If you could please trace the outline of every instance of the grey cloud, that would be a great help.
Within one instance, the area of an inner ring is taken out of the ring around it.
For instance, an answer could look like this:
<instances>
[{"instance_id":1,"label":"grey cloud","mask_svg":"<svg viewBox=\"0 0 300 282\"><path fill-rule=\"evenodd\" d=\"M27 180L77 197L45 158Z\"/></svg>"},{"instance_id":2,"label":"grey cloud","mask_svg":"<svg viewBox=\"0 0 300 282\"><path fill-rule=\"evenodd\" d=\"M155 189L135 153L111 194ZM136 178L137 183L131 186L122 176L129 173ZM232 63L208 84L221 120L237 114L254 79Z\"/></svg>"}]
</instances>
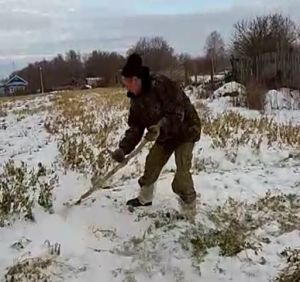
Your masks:
<instances>
[{"instance_id":1,"label":"grey cloud","mask_svg":"<svg viewBox=\"0 0 300 282\"><path fill-rule=\"evenodd\" d=\"M81 6L82 2L81 0L63 0L65 1L57 0L46 1L36 0L0 0L1 10L11 11L16 10L31 11L39 13L53 14L57 13L61 11L65 11L70 7L77 8Z\"/></svg>"},{"instance_id":2,"label":"grey cloud","mask_svg":"<svg viewBox=\"0 0 300 282\"><path fill-rule=\"evenodd\" d=\"M8 32L17 30L21 32L31 30L44 30L51 27L51 23L52 23L51 19L49 16L37 14L35 13L12 11L8 13L5 11L0 11L0 30Z\"/></svg>"},{"instance_id":3,"label":"grey cloud","mask_svg":"<svg viewBox=\"0 0 300 282\"><path fill-rule=\"evenodd\" d=\"M119 51L123 53L142 36L149 36L160 35L167 39L177 52L188 52L194 55L202 54L206 38L211 31L218 30L223 36L226 42L229 43L233 29L233 24L240 19L247 18L273 11L282 12L291 16L296 22L300 23L300 1L296 0L286 1L282 0L278 1L260 0L244 3L240 5L235 5L227 9L189 15L150 15L130 16L126 9L123 16L118 13L113 13L112 8L101 4L94 6L84 5L80 6L80 0L76 0L75 4L71 4L70 0L65 2L56 0L53 5L45 3L46 9L39 0L30 0L34 5L35 9L30 18L21 17L19 23L23 27L18 27L17 23L11 27L12 31L6 31L2 27L4 21L0 18L0 38L6 38L0 46L0 56L14 57L14 55L29 55L38 58L43 56L38 54L55 55L66 51L71 48L79 51L86 52L96 49ZM24 4L24 9L28 9L28 5ZM69 12L70 7L75 10ZM0 73L2 64L0 60ZM41 11L40 15L35 11Z\"/></svg>"},{"instance_id":4,"label":"grey cloud","mask_svg":"<svg viewBox=\"0 0 300 282\"><path fill-rule=\"evenodd\" d=\"M64 41L63 46L67 46L69 40L69 46L75 48L86 50L93 48L115 49L122 49L133 44L141 36L149 36L160 35L164 37L174 46L177 51L182 51L189 52L195 55L202 53L205 40L209 33L214 29L219 30L227 42L230 42L231 35L233 30L233 24L240 19L252 17L256 15L271 11L280 11L291 14L294 19L299 20L299 16L297 12L300 8L298 1L291 1L281 9L279 4L273 5L264 5L265 1L260 1L260 4L246 6L244 5L236 5L227 10L200 14L186 15L154 15L128 16L116 17L105 13L101 13L103 7L99 6L91 11L87 10L82 10L81 17L79 11L73 15L75 17L70 19L66 25L70 37Z\"/></svg>"},{"instance_id":5,"label":"grey cloud","mask_svg":"<svg viewBox=\"0 0 300 282\"><path fill-rule=\"evenodd\" d=\"M265 1L261 1L262 5L256 6L249 6L247 7L239 5L234 6L227 10L202 14L185 15L143 16L133 17L125 19L122 25L123 29L122 33L130 34L136 38L146 35L160 35L164 37L174 46L177 51L183 51L191 53L195 55L202 53L206 38L212 30L218 30L222 35L227 43L230 43L231 38L233 31L233 26L238 20L245 19L271 12L282 12L287 15L290 15L299 25L300 21L300 2L296 1L292 1L287 5L281 7L277 5L271 6L263 6Z\"/></svg>"},{"instance_id":6,"label":"grey cloud","mask_svg":"<svg viewBox=\"0 0 300 282\"><path fill-rule=\"evenodd\" d=\"M58 0L45 1L37 0L0 0L0 31L2 30L8 32L13 31L17 31L21 32L26 31L31 31L48 30L56 27L58 21L63 22L68 16L70 8L71 7L76 10L80 7L81 0L66 0L62 1Z\"/></svg>"},{"instance_id":7,"label":"grey cloud","mask_svg":"<svg viewBox=\"0 0 300 282\"><path fill-rule=\"evenodd\" d=\"M41 60L45 58L46 59L51 58L51 55L44 54L40 54L40 55L31 55L12 57L0 57L0 79L6 77L11 73L22 68L28 64L28 63L37 61Z\"/></svg>"}]
</instances>

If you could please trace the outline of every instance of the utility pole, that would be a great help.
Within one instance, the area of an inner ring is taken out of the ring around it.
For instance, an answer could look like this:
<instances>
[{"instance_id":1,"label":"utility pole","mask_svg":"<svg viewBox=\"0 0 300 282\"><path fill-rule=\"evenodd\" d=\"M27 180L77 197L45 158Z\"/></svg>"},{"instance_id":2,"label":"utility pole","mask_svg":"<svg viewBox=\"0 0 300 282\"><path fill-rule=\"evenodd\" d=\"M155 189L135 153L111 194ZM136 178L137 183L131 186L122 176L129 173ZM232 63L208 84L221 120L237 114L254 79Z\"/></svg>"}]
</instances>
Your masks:
<instances>
[{"instance_id":1,"label":"utility pole","mask_svg":"<svg viewBox=\"0 0 300 282\"><path fill-rule=\"evenodd\" d=\"M41 90L42 94L44 94L44 87L43 80L42 67L39 68L40 72L40 76Z\"/></svg>"}]
</instances>

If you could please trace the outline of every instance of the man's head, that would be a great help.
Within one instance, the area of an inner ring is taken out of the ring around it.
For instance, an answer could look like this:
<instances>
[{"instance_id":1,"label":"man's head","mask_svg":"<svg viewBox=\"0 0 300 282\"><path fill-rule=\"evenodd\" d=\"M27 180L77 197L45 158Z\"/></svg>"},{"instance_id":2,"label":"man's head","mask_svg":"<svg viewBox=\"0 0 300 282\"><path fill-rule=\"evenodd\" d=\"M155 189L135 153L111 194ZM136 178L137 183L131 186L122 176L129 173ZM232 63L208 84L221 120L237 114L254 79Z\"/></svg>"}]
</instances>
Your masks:
<instances>
[{"instance_id":1,"label":"man's head","mask_svg":"<svg viewBox=\"0 0 300 282\"><path fill-rule=\"evenodd\" d=\"M143 66L141 57L136 53L133 53L133 54L129 56L125 65L123 68L121 75L122 75L122 81L128 91L136 95L140 94L143 87L143 80L145 79L145 75L149 76L149 70L148 68Z\"/></svg>"},{"instance_id":2,"label":"man's head","mask_svg":"<svg viewBox=\"0 0 300 282\"><path fill-rule=\"evenodd\" d=\"M122 80L122 82L125 87L126 87L127 91L128 91L134 94L134 95L138 95L141 91L142 87L142 83L141 79L135 76L131 77L124 77L123 75Z\"/></svg>"}]
</instances>

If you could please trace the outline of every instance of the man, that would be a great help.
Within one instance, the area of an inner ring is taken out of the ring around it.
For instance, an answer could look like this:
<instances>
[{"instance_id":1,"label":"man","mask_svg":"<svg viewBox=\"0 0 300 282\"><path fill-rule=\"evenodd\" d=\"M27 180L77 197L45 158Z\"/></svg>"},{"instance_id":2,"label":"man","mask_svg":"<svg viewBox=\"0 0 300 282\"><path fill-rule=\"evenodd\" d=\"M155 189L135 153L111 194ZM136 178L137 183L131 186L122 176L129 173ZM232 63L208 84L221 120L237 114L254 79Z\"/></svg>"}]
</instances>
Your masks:
<instances>
[{"instance_id":1,"label":"man","mask_svg":"<svg viewBox=\"0 0 300 282\"><path fill-rule=\"evenodd\" d=\"M183 209L195 209L196 201L196 193L194 189L192 177L190 172L192 159L192 155L194 144L200 139L201 131L201 126L198 114L183 90L178 87L176 83L164 76L160 75L150 75L148 68L142 65L142 58L137 54L132 54L128 59L122 71L122 76L123 82L127 89L130 100L130 107L128 121L129 128L126 130L124 138L119 142L119 148L112 153L112 158L119 162L123 162L126 155L133 151L136 146L142 139L145 129L149 129L145 136L148 141L156 141L146 159L144 173L138 181L141 188L137 197L128 201L127 205L134 207L147 206L152 205L154 185L160 174L162 169L169 159L172 154L175 153L176 167L176 172L172 184L172 188L175 194L179 195L179 201Z\"/></svg>"}]
</instances>

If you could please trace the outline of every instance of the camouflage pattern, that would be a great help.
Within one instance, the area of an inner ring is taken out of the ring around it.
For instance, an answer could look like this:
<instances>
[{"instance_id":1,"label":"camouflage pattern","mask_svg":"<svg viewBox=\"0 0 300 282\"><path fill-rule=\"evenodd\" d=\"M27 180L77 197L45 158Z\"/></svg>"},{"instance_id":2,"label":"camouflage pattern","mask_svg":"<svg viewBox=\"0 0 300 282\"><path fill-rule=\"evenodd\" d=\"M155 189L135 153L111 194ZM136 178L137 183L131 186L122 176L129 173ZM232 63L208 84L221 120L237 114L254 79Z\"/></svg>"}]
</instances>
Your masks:
<instances>
[{"instance_id":1,"label":"camouflage pattern","mask_svg":"<svg viewBox=\"0 0 300 282\"><path fill-rule=\"evenodd\" d=\"M176 167L176 172L172 184L173 191L186 203L193 203L196 197L192 177L190 173L192 159L192 155L194 144L200 139L201 129L201 125L199 117L194 107L182 89L174 82L164 76L155 75L151 77L151 86L149 91L145 91L138 96L128 93L130 100L130 107L128 121L129 127L119 145L125 154L129 154L140 141L146 128L149 128L161 121L160 133L154 145L151 149L146 159L144 174L139 180L139 184L141 187L139 198L144 203L152 201L153 193L153 185L157 180L163 168L173 153L175 153Z\"/></svg>"},{"instance_id":2,"label":"camouflage pattern","mask_svg":"<svg viewBox=\"0 0 300 282\"><path fill-rule=\"evenodd\" d=\"M130 153L140 141L143 135L145 129L150 127L158 123L163 117L163 122L160 130L160 134L156 142L165 148L174 150L180 144L188 142L197 142L200 138L201 126L199 117L194 107L182 89L174 82L165 76L159 75L152 75L150 89L135 97L132 93L127 93L130 98L130 107L128 121L129 128L126 130L124 138L120 142L119 147L123 150L126 155Z\"/></svg>"}]
</instances>

